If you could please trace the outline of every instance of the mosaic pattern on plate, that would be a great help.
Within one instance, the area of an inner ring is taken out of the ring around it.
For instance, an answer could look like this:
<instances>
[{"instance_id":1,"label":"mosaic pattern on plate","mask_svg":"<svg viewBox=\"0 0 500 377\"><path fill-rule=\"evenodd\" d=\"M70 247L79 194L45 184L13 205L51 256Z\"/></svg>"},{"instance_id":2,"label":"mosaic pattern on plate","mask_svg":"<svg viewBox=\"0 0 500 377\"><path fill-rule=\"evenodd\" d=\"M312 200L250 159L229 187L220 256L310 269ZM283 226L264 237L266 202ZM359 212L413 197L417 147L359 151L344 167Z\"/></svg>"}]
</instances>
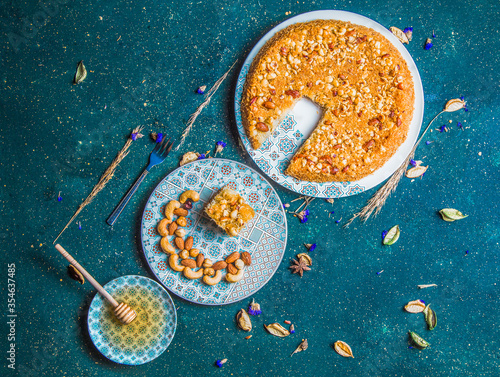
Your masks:
<instances>
[{"instance_id":1,"label":"mosaic pattern on plate","mask_svg":"<svg viewBox=\"0 0 500 377\"><path fill-rule=\"evenodd\" d=\"M129 365L139 365L151 361L163 353L170 343L175 333L176 325L176 311L170 296L159 284L148 278L140 276L126 276L115 279L103 287L119 302L125 302L136 311L137 317L132 323L126 326L122 325L114 314L111 304L99 294L95 295L90 306L88 316L88 327L90 336L97 349L107 358L117 363Z\"/></svg>"},{"instance_id":2,"label":"mosaic pattern on plate","mask_svg":"<svg viewBox=\"0 0 500 377\"><path fill-rule=\"evenodd\" d=\"M286 218L281 201L275 191L261 175L252 169L238 162L222 159L207 159L193 162L177 169L162 180L149 199L144 211L141 235L146 258L152 270L165 287L175 294L189 301L209 305L229 304L249 297L268 282L278 267L285 251L287 231ZM156 231L156 225L163 216L163 209L169 200L176 199L185 189L196 189L200 194L200 201L195 204L188 217L187 235L193 236L195 245L206 257L216 261L222 259L233 251L247 251L252 255L253 263L246 271L243 280L231 285L223 280L215 286L209 286L203 283L201 279L195 280L186 279L182 274L169 268L166 255L159 248L160 237ZM230 237L203 213L203 208L216 192L225 185L229 185L240 193L256 212L256 216L244 228L238 237ZM260 257L264 249L266 253L271 250L272 256ZM186 177L190 177L191 186L185 182Z\"/></svg>"}]
</instances>

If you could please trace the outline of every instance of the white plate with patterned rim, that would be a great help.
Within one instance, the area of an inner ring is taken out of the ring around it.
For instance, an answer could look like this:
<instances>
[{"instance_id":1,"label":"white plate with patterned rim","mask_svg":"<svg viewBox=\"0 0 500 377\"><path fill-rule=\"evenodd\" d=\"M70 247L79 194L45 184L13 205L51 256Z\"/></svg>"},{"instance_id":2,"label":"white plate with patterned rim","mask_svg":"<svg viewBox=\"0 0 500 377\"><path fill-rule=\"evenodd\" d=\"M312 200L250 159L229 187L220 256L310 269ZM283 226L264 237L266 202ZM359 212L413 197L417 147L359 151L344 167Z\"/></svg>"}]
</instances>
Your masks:
<instances>
[{"instance_id":1,"label":"white plate with patterned rim","mask_svg":"<svg viewBox=\"0 0 500 377\"><path fill-rule=\"evenodd\" d=\"M270 178L285 188L303 195L324 198L332 198L343 197L358 194L375 186L391 176L409 154L418 136L423 118L424 104L423 88L418 70L411 56L401 42L387 29L378 23L364 16L354 13L336 10L322 10L305 13L291 18L278 25L268 32L255 46L249 54L243 65L238 78L235 94L235 112L238 131L243 145L258 167ZM407 139L390 159L380 168L370 175L357 181L347 182L329 182L323 183L302 181L288 176L284 173L297 148L301 146L316 126L321 114L317 106L307 99L300 100L279 125L271 137L257 150L253 149L246 135L242 122L240 105L245 79L253 59L268 40L277 32L292 24L309 21L318 19L331 19L347 21L374 29L388 39L398 50L407 63L414 82L415 98L415 108Z\"/></svg>"},{"instance_id":2,"label":"white plate with patterned rim","mask_svg":"<svg viewBox=\"0 0 500 377\"><path fill-rule=\"evenodd\" d=\"M128 365L139 365L149 362L161 355L167 348L174 337L177 321L175 306L168 292L159 284L150 278L134 275L130 275L117 278L107 283L104 287L118 302L125 302L136 311L137 315L133 322L125 326L115 317L112 306L101 294L97 293L94 297L89 308L88 319L88 328L91 339L98 350L107 358L117 363Z\"/></svg>"},{"instance_id":3,"label":"white plate with patterned rim","mask_svg":"<svg viewBox=\"0 0 500 377\"><path fill-rule=\"evenodd\" d=\"M155 189L148 200L143 215L141 229L142 246L149 266L160 282L172 293L191 302L207 305L217 305L230 304L251 296L266 284L275 273L284 255L287 238L287 224L284 209L280 199L270 184L261 174L241 163L225 159L212 158L203 160L198 160L180 167L165 177ZM156 230L157 223L164 217L164 206L172 199L178 200L181 193L189 189L200 193L200 201L194 203L187 218L186 237L193 236L195 248L199 249L205 256L215 262L235 251L248 251L252 258L252 264L246 268L244 276L239 282L231 284L226 282L224 278L217 285L211 286L205 284L201 279L191 280L184 277L182 273L174 271L169 267L167 256L159 247L160 238ZM230 237L203 213L204 205L226 184L240 193L255 211L255 216L243 229L237 237Z\"/></svg>"}]
</instances>

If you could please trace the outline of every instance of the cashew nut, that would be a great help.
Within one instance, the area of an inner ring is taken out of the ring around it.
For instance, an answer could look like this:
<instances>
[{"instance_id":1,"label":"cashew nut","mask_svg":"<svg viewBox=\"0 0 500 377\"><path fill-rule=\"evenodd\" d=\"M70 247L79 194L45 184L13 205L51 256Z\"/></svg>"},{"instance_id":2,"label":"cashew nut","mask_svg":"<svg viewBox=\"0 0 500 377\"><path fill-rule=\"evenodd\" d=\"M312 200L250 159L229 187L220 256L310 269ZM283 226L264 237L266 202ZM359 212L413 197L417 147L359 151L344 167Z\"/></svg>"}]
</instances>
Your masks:
<instances>
[{"instance_id":1,"label":"cashew nut","mask_svg":"<svg viewBox=\"0 0 500 377\"><path fill-rule=\"evenodd\" d=\"M244 260L238 259L234 262L235 267L239 270L243 269L245 265L243 261Z\"/></svg>"},{"instance_id":2,"label":"cashew nut","mask_svg":"<svg viewBox=\"0 0 500 377\"><path fill-rule=\"evenodd\" d=\"M194 258L195 258L199 255L200 251L198 249L194 248L192 248L189 252L190 256Z\"/></svg>"},{"instance_id":3,"label":"cashew nut","mask_svg":"<svg viewBox=\"0 0 500 377\"><path fill-rule=\"evenodd\" d=\"M215 285L220 282L222 277L222 273L221 270L218 270L213 277L208 276L210 275L205 275L203 278L203 282L208 285Z\"/></svg>"},{"instance_id":4,"label":"cashew nut","mask_svg":"<svg viewBox=\"0 0 500 377\"><path fill-rule=\"evenodd\" d=\"M214 272L213 268L205 268L204 271L204 275L212 276L215 275L215 270Z\"/></svg>"},{"instance_id":5,"label":"cashew nut","mask_svg":"<svg viewBox=\"0 0 500 377\"><path fill-rule=\"evenodd\" d=\"M197 270L199 271L194 271L190 268L189 267L185 267L183 271L184 276L189 279L197 279L203 276L203 274L204 270L201 268Z\"/></svg>"},{"instance_id":6,"label":"cashew nut","mask_svg":"<svg viewBox=\"0 0 500 377\"><path fill-rule=\"evenodd\" d=\"M180 258L185 259L189 258L189 253L188 251L184 249L185 250L182 250L179 254Z\"/></svg>"},{"instance_id":7,"label":"cashew nut","mask_svg":"<svg viewBox=\"0 0 500 377\"><path fill-rule=\"evenodd\" d=\"M245 271L246 270L242 269L237 271L239 272L236 274L227 273L226 275L226 279L229 283L233 283L237 282L242 279L243 276Z\"/></svg>"},{"instance_id":8,"label":"cashew nut","mask_svg":"<svg viewBox=\"0 0 500 377\"><path fill-rule=\"evenodd\" d=\"M187 199L191 199L194 203L195 202L199 201L200 197L198 193L196 191L192 190L187 190L181 194L179 199L180 203L184 204L187 200Z\"/></svg>"},{"instance_id":9,"label":"cashew nut","mask_svg":"<svg viewBox=\"0 0 500 377\"><path fill-rule=\"evenodd\" d=\"M173 211L178 208L180 208L180 203L176 200L172 200L166 205L165 210L165 215L168 220L173 220Z\"/></svg>"},{"instance_id":10,"label":"cashew nut","mask_svg":"<svg viewBox=\"0 0 500 377\"><path fill-rule=\"evenodd\" d=\"M204 268L208 268L212 267L213 263L210 259L205 259L203 265Z\"/></svg>"},{"instance_id":11,"label":"cashew nut","mask_svg":"<svg viewBox=\"0 0 500 377\"><path fill-rule=\"evenodd\" d=\"M169 258L169 264L172 269L179 272L184 270L187 267L180 265L178 265L179 256L176 254L172 254Z\"/></svg>"},{"instance_id":12,"label":"cashew nut","mask_svg":"<svg viewBox=\"0 0 500 377\"><path fill-rule=\"evenodd\" d=\"M160 244L161 248L165 253L169 254L173 254L175 253L175 249L170 243L168 239L169 238L165 236L161 238Z\"/></svg>"},{"instance_id":13,"label":"cashew nut","mask_svg":"<svg viewBox=\"0 0 500 377\"><path fill-rule=\"evenodd\" d=\"M171 222L171 221L165 218L158 223L157 228L158 233L163 237L167 236L168 234L168 226Z\"/></svg>"},{"instance_id":14,"label":"cashew nut","mask_svg":"<svg viewBox=\"0 0 500 377\"><path fill-rule=\"evenodd\" d=\"M181 227L185 227L187 225L187 221L185 217L181 216L182 217L178 217L176 221L177 225Z\"/></svg>"},{"instance_id":15,"label":"cashew nut","mask_svg":"<svg viewBox=\"0 0 500 377\"><path fill-rule=\"evenodd\" d=\"M180 228L182 229L177 229L174 233L177 237L181 237L181 238L185 236L186 234L186 233L185 229Z\"/></svg>"}]
</instances>

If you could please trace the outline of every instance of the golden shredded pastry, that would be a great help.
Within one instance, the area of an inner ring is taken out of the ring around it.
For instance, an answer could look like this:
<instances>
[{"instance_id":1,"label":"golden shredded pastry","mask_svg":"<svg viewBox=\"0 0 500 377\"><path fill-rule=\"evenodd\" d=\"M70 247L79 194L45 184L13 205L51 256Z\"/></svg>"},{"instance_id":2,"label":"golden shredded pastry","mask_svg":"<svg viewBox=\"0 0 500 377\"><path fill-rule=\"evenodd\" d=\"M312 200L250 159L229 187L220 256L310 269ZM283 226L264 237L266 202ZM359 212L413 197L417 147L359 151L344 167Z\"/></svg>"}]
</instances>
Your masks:
<instances>
[{"instance_id":1,"label":"golden shredded pastry","mask_svg":"<svg viewBox=\"0 0 500 377\"><path fill-rule=\"evenodd\" d=\"M323 109L323 114L315 130L295 154L285 173L301 180L321 182L358 180L372 173L383 165L406 139L413 114L414 102L414 88L411 74L405 61L397 49L382 35L370 28L337 20L318 20L292 25L282 30L267 42L253 61L246 79L241 102L243 124L254 149L258 149L300 98L308 97Z\"/></svg>"},{"instance_id":2,"label":"golden shredded pastry","mask_svg":"<svg viewBox=\"0 0 500 377\"><path fill-rule=\"evenodd\" d=\"M213 219L218 226L225 230L228 235L233 236L237 236L246 223L254 217L255 213L253 209L245 202L244 198L239 195L239 193L226 186L221 189L221 190L211 201L206 207L205 211L211 219Z\"/></svg>"}]
</instances>

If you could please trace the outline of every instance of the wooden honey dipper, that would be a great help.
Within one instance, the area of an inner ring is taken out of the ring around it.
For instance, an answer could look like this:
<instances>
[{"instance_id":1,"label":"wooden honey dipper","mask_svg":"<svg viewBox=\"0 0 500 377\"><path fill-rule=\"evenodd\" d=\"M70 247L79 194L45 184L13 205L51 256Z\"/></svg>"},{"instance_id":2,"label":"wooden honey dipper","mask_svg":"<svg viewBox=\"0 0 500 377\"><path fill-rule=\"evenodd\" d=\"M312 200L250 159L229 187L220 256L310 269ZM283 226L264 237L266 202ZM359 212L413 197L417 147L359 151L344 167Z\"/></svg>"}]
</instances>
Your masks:
<instances>
[{"instance_id":1,"label":"wooden honey dipper","mask_svg":"<svg viewBox=\"0 0 500 377\"><path fill-rule=\"evenodd\" d=\"M55 247L61 254L64 257L96 288L112 305L116 316L123 324L128 325L136 318L137 314L133 309L123 302L119 304L88 272L60 245L56 243Z\"/></svg>"}]
</instances>

